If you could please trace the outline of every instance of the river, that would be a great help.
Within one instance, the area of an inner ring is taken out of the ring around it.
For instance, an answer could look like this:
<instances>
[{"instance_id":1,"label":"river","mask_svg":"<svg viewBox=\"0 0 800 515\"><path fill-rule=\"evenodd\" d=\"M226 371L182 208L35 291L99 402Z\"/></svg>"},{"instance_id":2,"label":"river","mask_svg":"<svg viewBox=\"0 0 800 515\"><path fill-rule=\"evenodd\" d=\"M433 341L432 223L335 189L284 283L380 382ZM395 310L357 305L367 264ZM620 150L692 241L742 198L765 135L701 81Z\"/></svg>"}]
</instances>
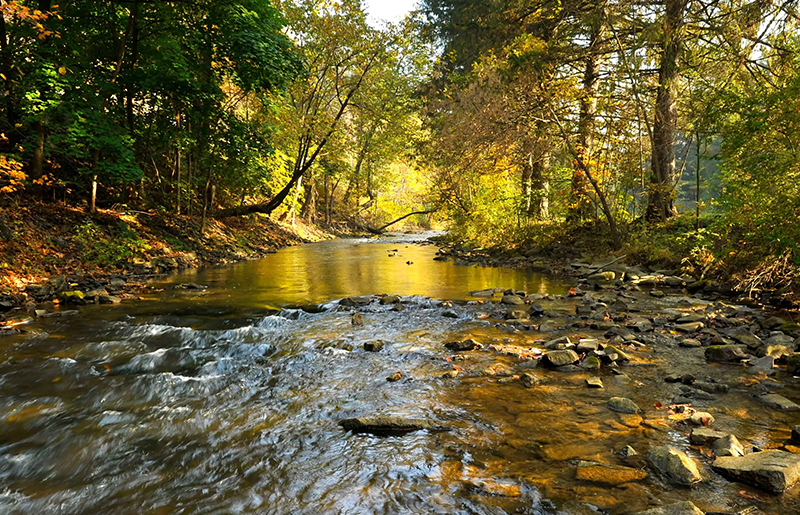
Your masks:
<instances>
[{"instance_id":1,"label":"river","mask_svg":"<svg viewBox=\"0 0 800 515\"><path fill-rule=\"evenodd\" d=\"M797 494L773 497L715 477L691 490L674 489L655 476L610 487L574 479L577 460L617 463L617 452L628 444L640 450L664 442L686 446L686 435L668 427L626 426L604 407L608 397L625 393L648 409L664 387L655 366L630 367L624 381L604 370L605 390L587 390L583 383L590 373L567 374L537 370L546 382L533 390L506 379L505 369L520 374L532 365L507 356L481 352L461 363L442 343L472 337L480 341L529 346L544 335L512 329L491 318L488 306L465 302L469 291L501 286L549 297L548 311L567 313L574 302L560 299L571 283L522 270L461 266L433 260L437 247L415 244L412 237L396 236L387 240L342 240L288 248L259 261L184 273L164 280L142 301L82 308L79 316L39 320L26 326L28 333L2 340L0 353L0 512L26 514L403 514L407 513L554 514L626 513L688 498L704 505L731 509L756 503L768 513L797 513ZM787 438L794 415L767 412L742 393L726 403L722 422L759 445ZM385 437L345 432L338 423L347 417L393 415L442 423L448 431L420 431ZM351 312L337 305L338 298L381 294L402 295L401 303L383 305L376 301L359 309L364 325L351 324ZM658 357L702 369L704 361L670 351ZM387 344L380 352L365 352L362 345L381 339ZM183 282L208 286L200 291L175 288ZM455 366L464 371L457 378L442 377ZM395 383L385 379L398 371L403 377ZM722 379L726 371L714 369L708 373Z\"/></svg>"}]
</instances>

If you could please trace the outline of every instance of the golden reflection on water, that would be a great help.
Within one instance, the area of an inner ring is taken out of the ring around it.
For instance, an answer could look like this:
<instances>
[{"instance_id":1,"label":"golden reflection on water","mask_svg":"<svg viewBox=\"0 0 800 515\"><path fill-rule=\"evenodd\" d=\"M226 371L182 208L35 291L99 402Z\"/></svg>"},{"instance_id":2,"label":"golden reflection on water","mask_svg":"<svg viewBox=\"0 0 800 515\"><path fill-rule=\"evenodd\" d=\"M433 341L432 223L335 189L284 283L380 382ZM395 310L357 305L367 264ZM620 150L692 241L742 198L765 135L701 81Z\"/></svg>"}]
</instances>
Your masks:
<instances>
[{"instance_id":1,"label":"golden reflection on water","mask_svg":"<svg viewBox=\"0 0 800 515\"><path fill-rule=\"evenodd\" d=\"M189 273L181 276L179 280L224 287L225 291L217 295L226 295L235 303L263 302L285 305L321 302L352 296L375 294L423 295L441 299L467 299L469 291L493 287L512 288L534 293L564 293L567 288L566 283L549 279L540 274L528 271L474 266L457 266L450 262L433 261L437 247L387 243L366 243L354 239L284 249L264 259L228 267Z\"/></svg>"}]
</instances>

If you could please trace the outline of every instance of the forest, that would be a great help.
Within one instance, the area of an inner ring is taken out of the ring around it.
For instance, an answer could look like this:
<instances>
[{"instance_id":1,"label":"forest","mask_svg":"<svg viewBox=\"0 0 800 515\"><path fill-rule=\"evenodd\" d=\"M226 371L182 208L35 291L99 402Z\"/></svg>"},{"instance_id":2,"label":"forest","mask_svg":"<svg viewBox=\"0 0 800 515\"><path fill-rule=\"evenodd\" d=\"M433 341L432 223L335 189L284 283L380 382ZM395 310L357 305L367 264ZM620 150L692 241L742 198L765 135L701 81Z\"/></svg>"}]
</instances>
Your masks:
<instances>
[{"instance_id":1,"label":"forest","mask_svg":"<svg viewBox=\"0 0 800 515\"><path fill-rule=\"evenodd\" d=\"M551 241L571 241L599 252L624 253L635 262L677 265L697 276L731 275L752 289L790 287L800 265L800 94L797 2L718 0L518 1L424 0L400 23L371 23L360 0L223 0L62 2L1 0L0 5L0 198L4 240L25 237L11 230L9 217L22 206L58 205L92 214L112 211L184 220L201 235L210 221L260 216L342 232L381 230L399 218L422 227L447 229L452 240L479 247L513 248L525 243L545 247Z\"/></svg>"}]
</instances>

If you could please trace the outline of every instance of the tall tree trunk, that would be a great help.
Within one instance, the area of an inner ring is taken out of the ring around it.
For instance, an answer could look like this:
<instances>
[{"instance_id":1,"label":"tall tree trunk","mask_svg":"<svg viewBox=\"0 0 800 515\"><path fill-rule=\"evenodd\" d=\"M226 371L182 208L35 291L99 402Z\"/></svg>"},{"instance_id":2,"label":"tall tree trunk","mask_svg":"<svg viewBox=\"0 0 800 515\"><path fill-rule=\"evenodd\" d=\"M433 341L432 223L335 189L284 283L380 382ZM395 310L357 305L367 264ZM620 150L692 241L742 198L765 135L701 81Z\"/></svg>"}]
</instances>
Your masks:
<instances>
[{"instance_id":1,"label":"tall tree trunk","mask_svg":"<svg viewBox=\"0 0 800 515\"><path fill-rule=\"evenodd\" d=\"M676 162L674 147L677 122L678 61L682 45L682 31L684 23L684 13L688 0L665 0L664 37L662 47L653 131L652 152L652 171L648 205L646 216L647 220L665 220L677 214L673 196L674 186L677 179Z\"/></svg>"},{"instance_id":2,"label":"tall tree trunk","mask_svg":"<svg viewBox=\"0 0 800 515\"><path fill-rule=\"evenodd\" d=\"M601 66L599 53L596 48L604 30L604 22L600 19L594 23L590 38L590 42L584 62L583 90L580 100L580 108L577 149L584 164L589 167L593 166L595 123L597 114L598 92L598 86ZM569 209L567 220L571 222L579 222L585 220L592 205L589 193L591 187L581 166L576 165L573 171Z\"/></svg>"},{"instance_id":3,"label":"tall tree trunk","mask_svg":"<svg viewBox=\"0 0 800 515\"><path fill-rule=\"evenodd\" d=\"M536 219L545 219L549 214L549 201L548 197L549 187L549 182L546 178L546 170L549 164L550 155L548 150L544 150L535 160L533 154L529 158L529 165L531 170L530 187L531 191L528 212L529 217Z\"/></svg>"}]
</instances>

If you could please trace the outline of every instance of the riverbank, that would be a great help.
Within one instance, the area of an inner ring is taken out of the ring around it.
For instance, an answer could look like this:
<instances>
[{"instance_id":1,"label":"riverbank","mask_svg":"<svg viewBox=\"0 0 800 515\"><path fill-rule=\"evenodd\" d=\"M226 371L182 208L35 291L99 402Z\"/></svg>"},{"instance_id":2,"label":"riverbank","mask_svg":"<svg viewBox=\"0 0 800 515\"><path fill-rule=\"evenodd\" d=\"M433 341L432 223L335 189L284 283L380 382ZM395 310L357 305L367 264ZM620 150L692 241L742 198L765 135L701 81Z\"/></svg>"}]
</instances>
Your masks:
<instances>
[{"instance_id":1,"label":"riverbank","mask_svg":"<svg viewBox=\"0 0 800 515\"><path fill-rule=\"evenodd\" d=\"M206 230L201 233L199 217L178 216L130 210L100 210L94 215L88 215L83 210L57 204L33 204L21 206L0 206L0 311L8 313L22 306L34 311L37 305L47 302L77 304L93 302L115 303L124 298L135 297L146 288L146 281L156 276L190 268L226 264L260 258L284 247L331 238L330 234L298 222L294 224L277 221L258 215L220 220L208 220Z\"/></svg>"},{"instance_id":2,"label":"riverbank","mask_svg":"<svg viewBox=\"0 0 800 515\"><path fill-rule=\"evenodd\" d=\"M756 249L743 245L735 250L728 249L730 243L708 233L703 227L697 233L680 219L662 227L626 226L623 247L617 251L611 248L607 227L602 224L591 224L570 228L543 225L532 236L491 246L481 247L459 239L451 234L437 240L441 248L441 260L452 259L459 263L493 267L497 266L526 269L570 277L580 281L599 271L615 271L617 279L632 276L673 277L673 283L691 287L689 292L722 293L748 304L761 304L780 309L796 309L800 307L800 285L796 268L791 261L791 255L765 256ZM683 278L678 283L674 277Z\"/></svg>"}]
</instances>

